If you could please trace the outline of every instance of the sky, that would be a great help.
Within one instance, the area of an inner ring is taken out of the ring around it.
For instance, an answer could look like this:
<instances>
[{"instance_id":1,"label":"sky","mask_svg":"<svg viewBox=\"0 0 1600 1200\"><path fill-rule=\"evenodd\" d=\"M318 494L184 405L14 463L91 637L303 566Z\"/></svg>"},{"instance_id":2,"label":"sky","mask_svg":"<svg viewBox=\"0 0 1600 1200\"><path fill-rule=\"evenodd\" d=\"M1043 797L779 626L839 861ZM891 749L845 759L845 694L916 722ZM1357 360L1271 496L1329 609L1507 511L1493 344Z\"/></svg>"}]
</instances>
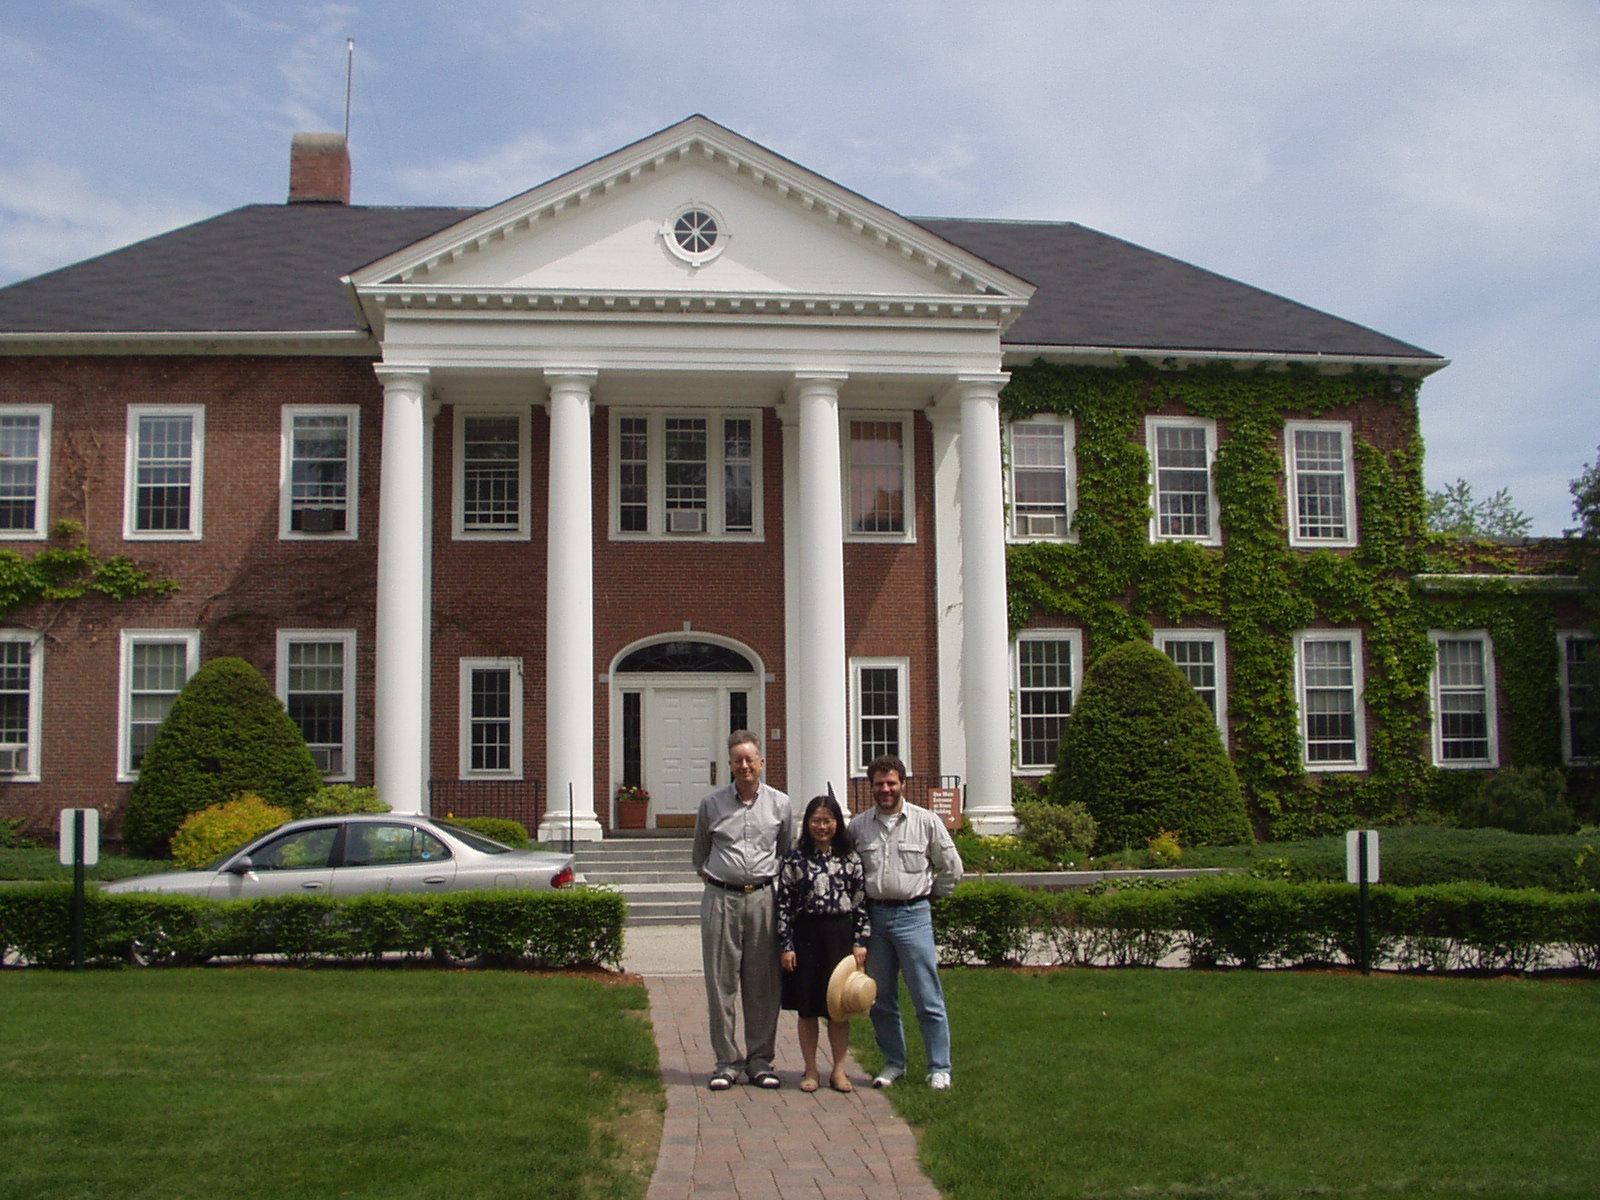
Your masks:
<instances>
[{"instance_id":1,"label":"sky","mask_svg":"<svg viewBox=\"0 0 1600 1200\"><path fill-rule=\"evenodd\" d=\"M239 206L285 199L291 134L345 128L348 62L355 204L491 205L698 112L903 215L1074 221L1382 331L1452 360L1421 391L1428 486L1466 479L1480 498L1506 487L1541 536L1573 526L1569 482L1600 455L1600 385L1588 360L1600 350L1600 0L1326 0L1314 7L1274 0L805 0L587 0L349 0L0 0L0 286Z\"/></svg>"}]
</instances>

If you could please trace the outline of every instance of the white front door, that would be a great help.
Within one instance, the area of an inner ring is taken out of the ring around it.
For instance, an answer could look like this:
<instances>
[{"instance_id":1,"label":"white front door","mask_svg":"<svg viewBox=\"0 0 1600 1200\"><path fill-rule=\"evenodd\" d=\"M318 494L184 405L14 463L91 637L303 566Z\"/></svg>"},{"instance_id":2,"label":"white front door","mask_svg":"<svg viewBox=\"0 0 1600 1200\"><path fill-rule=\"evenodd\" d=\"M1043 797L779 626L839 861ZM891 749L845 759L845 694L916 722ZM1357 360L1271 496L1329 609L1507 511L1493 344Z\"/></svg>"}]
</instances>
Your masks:
<instances>
[{"instance_id":1,"label":"white front door","mask_svg":"<svg viewBox=\"0 0 1600 1200\"><path fill-rule=\"evenodd\" d=\"M651 731L651 752L645 763L646 788L651 792L653 815L694 815L701 798L714 787L726 782L726 765L721 760L722 738L717 737L720 688L665 687L650 690L645 727Z\"/></svg>"}]
</instances>

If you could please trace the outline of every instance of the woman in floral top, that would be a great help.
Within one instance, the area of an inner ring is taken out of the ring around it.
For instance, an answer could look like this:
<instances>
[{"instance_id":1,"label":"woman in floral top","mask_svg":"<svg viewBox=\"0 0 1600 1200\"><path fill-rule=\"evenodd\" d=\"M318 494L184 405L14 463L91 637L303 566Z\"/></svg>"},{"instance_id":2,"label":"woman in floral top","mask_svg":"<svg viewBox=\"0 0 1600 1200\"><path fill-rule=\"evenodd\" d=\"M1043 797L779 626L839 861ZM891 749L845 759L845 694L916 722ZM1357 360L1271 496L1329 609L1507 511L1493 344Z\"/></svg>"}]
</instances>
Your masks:
<instances>
[{"instance_id":1,"label":"woman in floral top","mask_svg":"<svg viewBox=\"0 0 1600 1200\"><path fill-rule=\"evenodd\" d=\"M777 931L782 971L782 1008L797 1011L799 1040L804 1064L801 1091L814 1093L818 1086L817 1054L820 1018L827 1016L826 990L834 967L842 958L853 953L859 965L864 964L869 930L863 865L850 840L839 805L831 795L815 797L806 808L798 845L783 858L778 877ZM829 1020L829 1042L833 1063L829 1086L842 1093L854 1090L844 1071L849 1039L849 1020Z\"/></svg>"}]
</instances>

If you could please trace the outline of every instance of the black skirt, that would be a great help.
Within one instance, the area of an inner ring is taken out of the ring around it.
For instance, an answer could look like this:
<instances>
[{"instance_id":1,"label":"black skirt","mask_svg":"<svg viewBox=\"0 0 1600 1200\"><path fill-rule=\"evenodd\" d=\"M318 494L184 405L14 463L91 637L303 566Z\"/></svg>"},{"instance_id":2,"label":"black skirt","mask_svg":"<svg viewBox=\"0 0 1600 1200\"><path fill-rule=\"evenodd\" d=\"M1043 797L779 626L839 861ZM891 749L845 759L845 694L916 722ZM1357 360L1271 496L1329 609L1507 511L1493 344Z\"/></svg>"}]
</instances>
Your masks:
<instances>
[{"instance_id":1,"label":"black skirt","mask_svg":"<svg viewBox=\"0 0 1600 1200\"><path fill-rule=\"evenodd\" d=\"M821 915L799 914L792 925L797 961L795 972L782 971L782 1009L796 1011L800 1017L827 1017L827 989L833 970L841 959L853 953L854 918L850 913Z\"/></svg>"}]
</instances>

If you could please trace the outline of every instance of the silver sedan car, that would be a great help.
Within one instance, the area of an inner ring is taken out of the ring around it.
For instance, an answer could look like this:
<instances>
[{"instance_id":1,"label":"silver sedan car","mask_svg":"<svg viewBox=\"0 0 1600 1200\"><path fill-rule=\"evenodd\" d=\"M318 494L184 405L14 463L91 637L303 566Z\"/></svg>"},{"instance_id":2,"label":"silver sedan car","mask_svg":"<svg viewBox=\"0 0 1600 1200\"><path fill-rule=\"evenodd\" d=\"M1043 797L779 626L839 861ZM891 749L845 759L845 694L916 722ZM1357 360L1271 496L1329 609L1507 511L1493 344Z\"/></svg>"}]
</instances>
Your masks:
<instances>
[{"instance_id":1,"label":"silver sedan car","mask_svg":"<svg viewBox=\"0 0 1600 1200\"><path fill-rule=\"evenodd\" d=\"M423 893L489 889L547 890L569 886L574 880L574 856L566 853L514 849L452 822L414 814L381 813L292 820L200 870L168 872L115 881L103 888L107 893L161 892L227 900L296 894L347 895L372 892Z\"/></svg>"}]
</instances>

